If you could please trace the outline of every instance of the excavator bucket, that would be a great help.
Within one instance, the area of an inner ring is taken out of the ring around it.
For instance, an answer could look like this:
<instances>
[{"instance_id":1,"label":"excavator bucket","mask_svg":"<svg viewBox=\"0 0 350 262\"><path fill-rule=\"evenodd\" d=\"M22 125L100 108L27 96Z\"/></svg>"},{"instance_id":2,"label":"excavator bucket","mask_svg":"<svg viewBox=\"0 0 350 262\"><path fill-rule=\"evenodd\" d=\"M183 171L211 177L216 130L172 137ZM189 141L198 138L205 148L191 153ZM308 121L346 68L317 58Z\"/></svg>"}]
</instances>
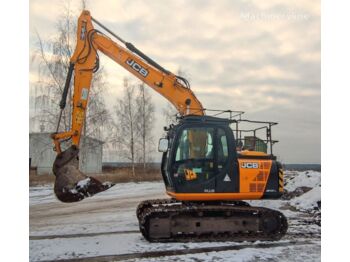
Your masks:
<instances>
[{"instance_id":1,"label":"excavator bucket","mask_svg":"<svg viewBox=\"0 0 350 262\"><path fill-rule=\"evenodd\" d=\"M98 193L106 190L115 185L107 181L103 183L96 179L97 178L87 176L81 172L78 168L78 156L79 150L75 146L71 146L71 147L61 153L58 154L54 163L53 167L53 171L56 178L54 187L54 191L56 196L60 201L68 203L73 202L77 202L82 200L87 197L90 197Z\"/></svg>"}]
</instances>

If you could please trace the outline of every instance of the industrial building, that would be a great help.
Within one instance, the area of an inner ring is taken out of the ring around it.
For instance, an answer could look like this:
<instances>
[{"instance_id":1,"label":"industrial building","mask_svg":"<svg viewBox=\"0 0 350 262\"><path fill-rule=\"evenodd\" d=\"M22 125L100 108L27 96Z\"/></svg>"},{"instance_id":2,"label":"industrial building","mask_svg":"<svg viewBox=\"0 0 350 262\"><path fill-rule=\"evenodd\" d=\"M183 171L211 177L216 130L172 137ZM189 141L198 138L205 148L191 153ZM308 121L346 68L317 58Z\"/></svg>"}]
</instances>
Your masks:
<instances>
[{"instance_id":1,"label":"industrial building","mask_svg":"<svg viewBox=\"0 0 350 262\"><path fill-rule=\"evenodd\" d=\"M51 137L50 138L51 133L39 133L29 133L29 158L30 168L36 168L38 175L45 174L52 174L52 169L53 163L57 154L53 149L53 143ZM102 152L103 142L99 140L89 137L85 137L83 136L81 140L79 160L79 169L83 172L87 174L98 173L102 173Z\"/></svg>"}]
</instances>

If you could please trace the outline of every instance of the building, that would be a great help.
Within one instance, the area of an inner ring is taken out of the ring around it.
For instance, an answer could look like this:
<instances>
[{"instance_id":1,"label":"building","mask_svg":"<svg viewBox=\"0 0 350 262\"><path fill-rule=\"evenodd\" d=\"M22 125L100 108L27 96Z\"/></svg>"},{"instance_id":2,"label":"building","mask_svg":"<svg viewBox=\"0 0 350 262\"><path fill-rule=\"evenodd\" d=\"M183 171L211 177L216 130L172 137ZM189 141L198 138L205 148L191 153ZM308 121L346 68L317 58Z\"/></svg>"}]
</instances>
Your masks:
<instances>
[{"instance_id":1,"label":"building","mask_svg":"<svg viewBox=\"0 0 350 262\"><path fill-rule=\"evenodd\" d=\"M51 137L50 138L51 133L29 133L29 158L30 168L37 168L37 174L52 174L52 167L57 153L53 151L53 143ZM99 140L88 137L82 137L81 141L79 159L79 166L81 171L87 174L96 173L102 173L102 150L103 142Z\"/></svg>"}]
</instances>

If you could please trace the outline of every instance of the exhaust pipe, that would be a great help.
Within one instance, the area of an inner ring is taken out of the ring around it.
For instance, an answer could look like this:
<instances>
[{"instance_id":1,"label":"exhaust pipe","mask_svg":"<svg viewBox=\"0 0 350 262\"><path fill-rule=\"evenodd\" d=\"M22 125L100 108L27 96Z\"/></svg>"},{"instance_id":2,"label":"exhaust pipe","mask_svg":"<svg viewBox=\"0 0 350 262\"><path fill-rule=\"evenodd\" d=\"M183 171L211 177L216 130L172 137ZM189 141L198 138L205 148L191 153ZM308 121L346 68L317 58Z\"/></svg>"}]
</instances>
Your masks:
<instances>
[{"instance_id":1,"label":"exhaust pipe","mask_svg":"<svg viewBox=\"0 0 350 262\"><path fill-rule=\"evenodd\" d=\"M68 203L77 202L82 200L87 197L90 197L100 192L102 192L110 188L116 184L108 182L101 183L100 181L93 177L87 176L80 171L79 172L78 166L79 162L78 158L79 150L76 146L73 145L66 150L58 154L54 162L53 168L53 172L56 177L54 187L54 191L57 198L62 202Z\"/></svg>"}]
</instances>

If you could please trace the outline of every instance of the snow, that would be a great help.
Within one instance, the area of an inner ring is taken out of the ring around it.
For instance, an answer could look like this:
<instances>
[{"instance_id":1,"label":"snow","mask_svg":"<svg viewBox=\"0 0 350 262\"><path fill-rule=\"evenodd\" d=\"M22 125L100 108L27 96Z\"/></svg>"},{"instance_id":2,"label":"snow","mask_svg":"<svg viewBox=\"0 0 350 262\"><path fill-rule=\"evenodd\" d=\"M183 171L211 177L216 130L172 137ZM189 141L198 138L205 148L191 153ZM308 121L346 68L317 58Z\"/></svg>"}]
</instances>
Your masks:
<instances>
[{"instance_id":1,"label":"snow","mask_svg":"<svg viewBox=\"0 0 350 262\"><path fill-rule=\"evenodd\" d=\"M306 171L302 172L298 172L296 175L291 172L286 172L286 184L285 188L289 191L293 191L302 186L312 188L311 190L305 193L298 197L291 199L289 202L290 205L295 207L299 210L304 211L311 211L318 207L318 202L321 201L321 173L314 171Z\"/></svg>"},{"instance_id":2,"label":"snow","mask_svg":"<svg viewBox=\"0 0 350 262\"><path fill-rule=\"evenodd\" d=\"M53 202L58 201L53 193L53 186L49 185L44 185L46 186L40 186L30 187L29 193L30 197L29 200L29 204L30 206L35 205Z\"/></svg>"},{"instance_id":3,"label":"snow","mask_svg":"<svg viewBox=\"0 0 350 262\"><path fill-rule=\"evenodd\" d=\"M321 188L320 186L316 186L316 187L307 192L300 196L293 199L289 202L292 206L295 206L298 210L305 211L312 210L316 208L318 208L317 202L320 201L321 201Z\"/></svg>"},{"instance_id":4,"label":"snow","mask_svg":"<svg viewBox=\"0 0 350 262\"><path fill-rule=\"evenodd\" d=\"M308 171L296 172L290 171L286 171L285 174L285 180L286 186L285 184L285 189L289 191L293 191L298 187L304 186L309 187L316 187L321 185L321 173L319 172L313 171Z\"/></svg>"},{"instance_id":5,"label":"snow","mask_svg":"<svg viewBox=\"0 0 350 262\"><path fill-rule=\"evenodd\" d=\"M77 187L79 187L83 188L89 185L91 179L88 177L88 178L81 180L77 183Z\"/></svg>"},{"instance_id":6,"label":"snow","mask_svg":"<svg viewBox=\"0 0 350 262\"><path fill-rule=\"evenodd\" d=\"M251 248L247 248L239 251L230 251L210 252L197 254L179 255L175 257L168 257L163 260L159 258L152 258L133 260L135 259L125 260L125 262L130 262L134 261L143 262L172 261L187 262L194 261L192 262L205 261L264 261L274 261L273 259L278 255L282 253L284 249L282 248L276 248L272 250L264 250Z\"/></svg>"},{"instance_id":7,"label":"snow","mask_svg":"<svg viewBox=\"0 0 350 262\"><path fill-rule=\"evenodd\" d=\"M139 202L146 199L162 198L166 197L163 182L122 183L116 185L110 189L78 203L67 204L59 202L54 196L52 186L30 187L30 237L30 261L53 260L110 255L138 254L146 252L154 252L176 250L190 250L198 248L233 247L249 246L238 250L211 252L200 252L193 254L181 254L162 257L130 259L125 261L281 261L320 261L320 227L313 223L305 223L306 219L312 221L312 216L308 213L315 208L320 198L320 179L322 175L318 172L310 171L308 172L286 172L286 190L292 191L302 186L307 186L313 189L297 197L287 200L270 200L250 201L251 204L277 209L284 213L287 217L289 225L287 236L276 243L285 243L289 245L266 248L260 248L256 246L264 242L247 243L221 242L187 243L148 243L138 231L138 223L135 212ZM297 242L309 240L308 244L288 244L292 241ZM55 238L44 238L53 235L59 235ZM98 233L87 237L86 233ZM69 234L79 234L76 236L63 236ZM41 240L34 237L43 236ZM288 208L292 205L295 209Z\"/></svg>"}]
</instances>

